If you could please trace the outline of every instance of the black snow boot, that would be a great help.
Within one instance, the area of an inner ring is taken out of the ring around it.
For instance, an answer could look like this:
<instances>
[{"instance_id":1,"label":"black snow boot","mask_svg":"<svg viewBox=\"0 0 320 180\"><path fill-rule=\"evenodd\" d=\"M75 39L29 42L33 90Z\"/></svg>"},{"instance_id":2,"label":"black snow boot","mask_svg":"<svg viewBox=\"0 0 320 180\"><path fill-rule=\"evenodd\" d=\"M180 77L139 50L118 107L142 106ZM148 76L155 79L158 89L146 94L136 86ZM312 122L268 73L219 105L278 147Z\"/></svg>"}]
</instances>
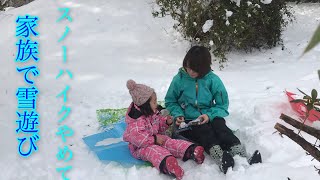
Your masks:
<instances>
[{"instance_id":1,"label":"black snow boot","mask_svg":"<svg viewBox=\"0 0 320 180\"><path fill-rule=\"evenodd\" d=\"M234 160L232 156L228 151L224 151L222 157L220 168L221 171L225 174L226 174L230 166L231 167L233 168L234 166Z\"/></svg>"},{"instance_id":2,"label":"black snow boot","mask_svg":"<svg viewBox=\"0 0 320 180\"><path fill-rule=\"evenodd\" d=\"M214 146L210 148L209 153L210 151L210 156L212 157L219 167L221 171L222 171L225 175L229 167L233 167L234 165L234 160L231 154L227 151L223 151L219 145L214 145Z\"/></svg>"},{"instance_id":3,"label":"black snow boot","mask_svg":"<svg viewBox=\"0 0 320 180\"><path fill-rule=\"evenodd\" d=\"M258 163L262 163L262 160L260 152L257 150L253 153L253 154L248 160L248 162L250 165Z\"/></svg>"}]
</instances>

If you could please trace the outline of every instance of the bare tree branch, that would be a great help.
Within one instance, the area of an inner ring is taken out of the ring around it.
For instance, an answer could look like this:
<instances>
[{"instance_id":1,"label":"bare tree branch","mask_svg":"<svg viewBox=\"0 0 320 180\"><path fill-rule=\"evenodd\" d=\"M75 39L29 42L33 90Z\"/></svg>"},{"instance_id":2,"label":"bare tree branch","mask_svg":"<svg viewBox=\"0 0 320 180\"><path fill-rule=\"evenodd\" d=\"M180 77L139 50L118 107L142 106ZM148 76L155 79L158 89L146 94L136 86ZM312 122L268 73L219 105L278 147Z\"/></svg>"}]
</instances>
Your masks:
<instances>
[{"instance_id":1,"label":"bare tree branch","mask_svg":"<svg viewBox=\"0 0 320 180\"><path fill-rule=\"evenodd\" d=\"M312 156L317 160L320 162L320 151L315 147L304 139L297 134L292 130L278 123L273 127L276 129L281 133L285 135L298 144Z\"/></svg>"}]
</instances>

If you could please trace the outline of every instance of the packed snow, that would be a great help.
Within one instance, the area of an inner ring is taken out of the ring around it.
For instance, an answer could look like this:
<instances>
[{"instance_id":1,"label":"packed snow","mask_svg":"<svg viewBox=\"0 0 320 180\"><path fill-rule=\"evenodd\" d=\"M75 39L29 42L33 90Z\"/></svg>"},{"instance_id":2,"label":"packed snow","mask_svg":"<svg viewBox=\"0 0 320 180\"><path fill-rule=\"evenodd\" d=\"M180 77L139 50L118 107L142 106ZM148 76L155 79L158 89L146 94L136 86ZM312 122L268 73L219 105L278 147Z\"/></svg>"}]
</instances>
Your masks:
<instances>
[{"instance_id":1,"label":"packed snow","mask_svg":"<svg viewBox=\"0 0 320 180\"><path fill-rule=\"evenodd\" d=\"M213 20L207 20L203 26L202 25L202 29L204 33L208 32L213 25Z\"/></svg>"},{"instance_id":2,"label":"packed snow","mask_svg":"<svg viewBox=\"0 0 320 180\"><path fill-rule=\"evenodd\" d=\"M269 4L273 1L271 0L261 0L261 3L265 4Z\"/></svg>"}]
</instances>

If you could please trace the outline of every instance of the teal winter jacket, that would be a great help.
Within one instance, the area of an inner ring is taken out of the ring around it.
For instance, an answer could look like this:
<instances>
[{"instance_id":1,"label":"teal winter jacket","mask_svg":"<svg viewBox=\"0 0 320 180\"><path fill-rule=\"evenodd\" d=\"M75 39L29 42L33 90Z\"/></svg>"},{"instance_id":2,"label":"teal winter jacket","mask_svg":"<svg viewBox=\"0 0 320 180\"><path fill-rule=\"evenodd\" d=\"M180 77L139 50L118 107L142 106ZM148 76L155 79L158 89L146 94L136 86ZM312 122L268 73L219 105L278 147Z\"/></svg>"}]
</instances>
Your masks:
<instances>
[{"instance_id":1,"label":"teal winter jacket","mask_svg":"<svg viewBox=\"0 0 320 180\"><path fill-rule=\"evenodd\" d=\"M165 105L166 107L174 118L175 119L179 116L183 116L187 120L194 120L202 114L207 114L211 122L215 117L225 117L229 115L228 110L229 103L228 96L227 92L220 78L215 74L211 71L202 78L194 78L190 77L188 73L183 69L185 68L180 68L178 74L174 76L169 88L165 97Z\"/></svg>"}]
</instances>

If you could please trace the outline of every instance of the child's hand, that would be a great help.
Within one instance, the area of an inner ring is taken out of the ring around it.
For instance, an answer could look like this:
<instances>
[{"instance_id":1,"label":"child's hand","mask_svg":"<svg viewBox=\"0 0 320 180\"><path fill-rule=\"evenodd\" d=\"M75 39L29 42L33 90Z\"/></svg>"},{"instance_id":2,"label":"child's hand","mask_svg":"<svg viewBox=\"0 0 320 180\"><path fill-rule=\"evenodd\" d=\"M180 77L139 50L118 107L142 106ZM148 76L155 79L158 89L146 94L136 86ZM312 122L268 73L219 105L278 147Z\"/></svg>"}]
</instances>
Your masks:
<instances>
[{"instance_id":1,"label":"child's hand","mask_svg":"<svg viewBox=\"0 0 320 180\"><path fill-rule=\"evenodd\" d=\"M158 145L162 145L164 143L165 139L164 140L161 136L157 135L156 136L156 144Z\"/></svg>"},{"instance_id":2,"label":"child's hand","mask_svg":"<svg viewBox=\"0 0 320 180\"><path fill-rule=\"evenodd\" d=\"M201 116L197 117L203 120L199 123L201 125L209 122L209 118L207 114L202 114L204 115L199 115Z\"/></svg>"},{"instance_id":3,"label":"child's hand","mask_svg":"<svg viewBox=\"0 0 320 180\"><path fill-rule=\"evenodd\" d=\"M176 121L176 125L178 125L178 126L183 122L185 121L183 116L178 116L180 117L177 117Z\"/></svg>"},{"instance_id":4,"label":"child's hand","mask_svg":"<svg viewBox=\"0 0 320 180\"><path fill-rule=\"evenodd\" d=\"M172 116L167 116L166 124L170 126L173 122Z\"/></svg>"}]
</instances>

